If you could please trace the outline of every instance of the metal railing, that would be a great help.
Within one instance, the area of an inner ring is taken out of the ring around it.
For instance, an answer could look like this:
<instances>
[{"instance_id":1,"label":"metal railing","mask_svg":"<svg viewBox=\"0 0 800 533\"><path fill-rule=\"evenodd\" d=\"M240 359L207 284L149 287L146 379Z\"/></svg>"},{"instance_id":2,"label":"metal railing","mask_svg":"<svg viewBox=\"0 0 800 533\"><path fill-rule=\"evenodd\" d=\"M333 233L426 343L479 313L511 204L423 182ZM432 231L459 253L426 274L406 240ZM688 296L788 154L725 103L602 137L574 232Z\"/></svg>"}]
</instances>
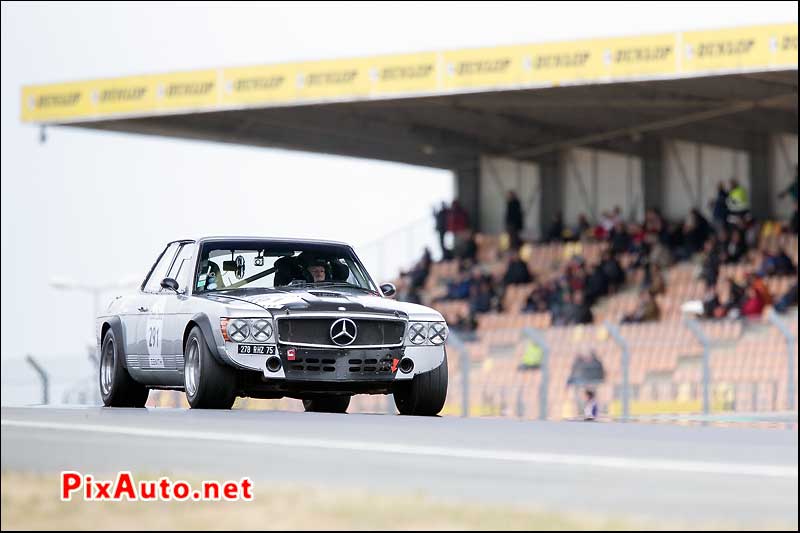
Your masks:
<instances>
[{"instance_id":1,"label":"metal railing","mask_svg":"<svg viewBox=\"0 0 800 533\"><path fill-rule=\"evenodd\" d=\"M450 361L450 387L445 414L459 416L503 416L544 419L580 418L583 404L581 396L587 388L595 391L604 417L622 420L659 415L710 415L746 413L795 413L797 388L796 362L797 354L796 315L780 316L772 312L760 322L707 322L691 320L681 323L658 323L631 325L606 324L542 329L529 328L499 329L471 332L451 331L447 344ZM576 359L594 352L604 369L604 379L587 381L573 376ZM526 367L524 354L532 346L536 364Z\"/></svg>"}]
</instances>

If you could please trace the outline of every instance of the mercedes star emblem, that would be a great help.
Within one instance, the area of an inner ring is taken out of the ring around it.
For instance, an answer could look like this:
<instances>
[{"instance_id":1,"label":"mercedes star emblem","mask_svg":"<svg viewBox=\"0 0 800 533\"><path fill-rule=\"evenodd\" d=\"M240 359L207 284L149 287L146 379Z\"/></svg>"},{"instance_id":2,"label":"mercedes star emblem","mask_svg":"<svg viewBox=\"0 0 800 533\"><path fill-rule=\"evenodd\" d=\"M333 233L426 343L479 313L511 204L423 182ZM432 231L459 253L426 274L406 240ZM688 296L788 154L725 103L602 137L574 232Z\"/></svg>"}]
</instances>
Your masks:
<instances>
[{"instance_id":1,"label":"mercedes star emblem","mask_svg":"<svg viewBox=\"0 0 800 533\"><path fill-rule=\"evenodd\" d=\"M355 323L350 319L342 318L333 322L333 323L330 329L330 336L332 341L339 346L346 346L352 344L356 338L357 334L357 328Z\"/></svg>"}]
</instances>

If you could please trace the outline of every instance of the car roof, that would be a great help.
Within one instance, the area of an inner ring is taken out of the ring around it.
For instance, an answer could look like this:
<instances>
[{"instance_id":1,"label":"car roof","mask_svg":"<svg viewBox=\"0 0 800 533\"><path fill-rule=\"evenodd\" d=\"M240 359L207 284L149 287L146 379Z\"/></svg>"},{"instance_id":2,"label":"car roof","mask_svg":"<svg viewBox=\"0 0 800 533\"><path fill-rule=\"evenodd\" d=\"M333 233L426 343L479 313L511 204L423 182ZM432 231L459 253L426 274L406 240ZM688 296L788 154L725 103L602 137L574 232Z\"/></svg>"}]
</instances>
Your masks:
<instances>
[{"instance_id":1,"label":"car roof","mask_svg":"<svg viewBox=\"0 0 800 533\"><path fill-rule=\"evenodd\" d=\"M251 241L255 242L262 241L284 244L292 243L305 244L319 244L326 245L351 246L346 242L316 239L304 239L290 238L268 237L241 236L206 236L194 240L198 243L211 242L238 241Z\"/></svg>"}]
</instances>

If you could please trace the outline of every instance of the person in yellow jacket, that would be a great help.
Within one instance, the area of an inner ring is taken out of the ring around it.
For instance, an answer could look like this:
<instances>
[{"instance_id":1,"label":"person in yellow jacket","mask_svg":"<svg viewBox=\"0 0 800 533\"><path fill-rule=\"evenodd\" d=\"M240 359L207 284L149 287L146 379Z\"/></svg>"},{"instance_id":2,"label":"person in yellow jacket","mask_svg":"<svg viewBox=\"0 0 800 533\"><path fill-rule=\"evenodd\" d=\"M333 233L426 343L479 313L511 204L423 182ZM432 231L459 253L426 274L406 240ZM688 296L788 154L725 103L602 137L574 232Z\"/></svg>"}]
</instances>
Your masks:
<instances>
[{"instance_id":1,"label":"person in yellow jacket","mask_svg":"<svg viewBox=\"0 0 800 533\"><path fill-rule=\"evenodd\" d=\"M730 180L730 187L727 199L727 205L729 213L729 219L731 222L735 222L741 219L749 210L749 203L748 194L744 187L739 184L738 180L734 178Z\"/></svg>"}]
</instances>

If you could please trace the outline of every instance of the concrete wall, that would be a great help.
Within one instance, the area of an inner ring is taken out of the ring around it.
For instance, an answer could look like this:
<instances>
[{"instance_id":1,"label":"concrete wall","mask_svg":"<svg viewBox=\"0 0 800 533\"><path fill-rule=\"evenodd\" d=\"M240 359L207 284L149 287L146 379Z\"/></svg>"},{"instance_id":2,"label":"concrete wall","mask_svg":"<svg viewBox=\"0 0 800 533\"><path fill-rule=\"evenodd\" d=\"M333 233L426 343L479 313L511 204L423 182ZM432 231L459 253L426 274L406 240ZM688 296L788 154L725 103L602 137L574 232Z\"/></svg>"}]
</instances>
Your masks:
<instances>
[{"instance_id":1,"label":"concrete wall","mask_svg":"<svg viewBox=\"0 0 800 533\"><path fill-rule=\"evenodd\" d=\"M580 214L587 214L591 220L596 221L603 212L611 210L618 205L626 218L639 220L643 217L644 203L641 157L597 150L578 148L563 152L561 165L565 187L563 213L567 224L575 224Z\"/></svg>"},{"instance_id":2,"label":"concrete wall","mask_svg":"<svg viewBox=\"0 0 800 533\"><path fill-rule=\"evenodd\" d=\"M515 190L522 205L525 224L525 234L531 238L539 238L541 234L539 221L540 217L540 177L538 165L534 163L524 162L511 159L486 156L482 156L480 160L480 180L481 202L480 227L483 232L492 233L499 233L506 230L504 222L507 190Z\"/></svg>"},{"instance_id":3,"label":"concrete wall","mask_svg":"<svg viewBox=\"0 0 800 533\"><path fill-rule=\"evenodd\" d=\"M737 177L740 183L749 191L749 155L745 152L712 145L694 143L676 140L665 140L663 148L663 175L662 192L663 196L662 211L667 218L681 221L692 207L700 207L703 213L710 217L709 201L716 195L717 184L721 181L727 182L733 177Z\"/></svg>"},{"instance_id":4,"label":"concrete wall","mask_svg":"<svg viewBox=\"0 0 800 533\"><path fill-rule=\"evenodd\" d=\"M795 178L795 171L798 161L798 135L776 135L770 139L770 172L771 176L770 191L770 202L771 212L781 218L789 218L794 208L791 198L778 199L776 195L790 185Z\"/></svg>"}]
</instances>

